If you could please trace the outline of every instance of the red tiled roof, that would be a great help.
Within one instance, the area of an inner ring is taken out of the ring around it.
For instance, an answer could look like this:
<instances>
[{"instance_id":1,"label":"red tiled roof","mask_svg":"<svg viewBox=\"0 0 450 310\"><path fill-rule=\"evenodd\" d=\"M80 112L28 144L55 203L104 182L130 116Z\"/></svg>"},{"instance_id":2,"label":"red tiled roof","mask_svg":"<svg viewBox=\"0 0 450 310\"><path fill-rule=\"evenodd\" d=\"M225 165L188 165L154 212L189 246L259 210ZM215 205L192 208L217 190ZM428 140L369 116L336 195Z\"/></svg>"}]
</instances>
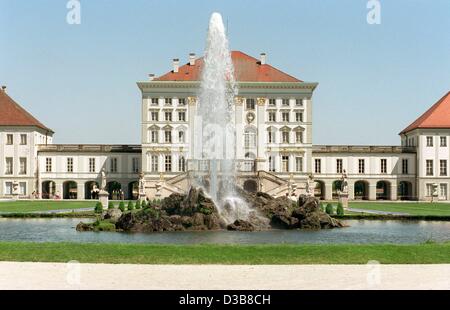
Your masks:
<instances>
[{"instance_id":1,"label":"red tiled roof","mask_svg":"<svg viewBox=\"0 0 450 310\"><path fill-rule=\"evenodd\" d=\"M302 82L302 81L283 72L267 64L261 65L259 60L244 53L239 51L232 51L231 55L234 66L236 81L245 82ZM153 80L157 81L197 81L201 80L201 69L203 65L203 57L195 60L195 65L192 66L188 63L180 67L177 73L171 71Z\"/></svg>"},{"instance_id":2,"label":"red tiled roof","mask_svg":"<svg viewBox=\"0 0 450 310\"><path fill-rule=\"evenodd\" d=\"M445 95L437 102L427 111L414 122L400 133L403 134L419 128L423 129L442 128L450 128L450 91Z\"/></svg>"},{"instance_id":3,"label":"red tiled roof","mask_svg":"<svg viewBox=\"0 0 450 310\"><path fill-rule=\"evenodd\" d=\"M54 132L45 126L24 109L3 91L0 89L0 126L34 126L43 129L47 131Z\"/></svg>"}]
</instances>

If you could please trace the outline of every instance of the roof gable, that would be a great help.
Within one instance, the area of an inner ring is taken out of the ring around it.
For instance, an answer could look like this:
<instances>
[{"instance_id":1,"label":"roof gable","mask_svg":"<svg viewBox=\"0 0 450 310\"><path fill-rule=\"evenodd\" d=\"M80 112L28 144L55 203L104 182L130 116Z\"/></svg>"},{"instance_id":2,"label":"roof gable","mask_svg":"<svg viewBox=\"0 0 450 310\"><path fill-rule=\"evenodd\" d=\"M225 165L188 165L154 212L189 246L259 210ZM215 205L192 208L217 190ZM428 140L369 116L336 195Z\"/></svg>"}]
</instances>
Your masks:
<instances>
[{"instance_id":1,"label":"roof gable","mask_svg":"<svg viewBox=\"0 0 450 310\"><path fill-rule=\"evenodd\" d=\"M268 64L262 65L259 60L240 51L232 51L231 55L234 66L236 81L241 82L302 82L302 81L275 68ZM157 81L201 81L201 70L204 64L203 57L195 60L195 65L185 64L179 68L178 72L171 71L153 80Z\"/></svg>"},{"instance_id":2,"label":"roof gable","mask_svg":"<svg viewBox=\"0 0 450 310\"><path fill-rule=\"evenodd\" d=\"M439 100L428 110L409 126L399 134L404 134L416 129L424 129L441 128L445 129L450 128L450 91Z\"/></svg>"},{"instance_id":3,"label":"roof gable","mask_svg":"<svg viewBox=\"0 0 450 310\"><path fill-rule=\"evenodd\" d=\"M37 127L50 132L54 132L48 128L40 122L11 98L5 92L0 90L0 126L32 126Z\"/></svg>"}]
</instances>

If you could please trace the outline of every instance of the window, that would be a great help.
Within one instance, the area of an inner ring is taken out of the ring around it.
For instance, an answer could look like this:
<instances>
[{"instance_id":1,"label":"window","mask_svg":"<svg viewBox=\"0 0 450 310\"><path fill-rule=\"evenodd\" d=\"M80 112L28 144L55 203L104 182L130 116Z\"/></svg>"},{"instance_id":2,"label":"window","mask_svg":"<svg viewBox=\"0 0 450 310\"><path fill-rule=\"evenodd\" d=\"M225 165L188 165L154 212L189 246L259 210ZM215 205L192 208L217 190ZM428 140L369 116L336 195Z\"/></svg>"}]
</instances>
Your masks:
<instances>
[{"instance_id":1,"label":"window","mask_svg":"<svg viewBox=\"0 0 450 310\"><path fill-rule=\"evenodd\" d=\"M341 174L343 173L343 160L341 159L337 159L336 162L336 173Z\"/></svg>"},{"instance_id":2,"label":"window","mask_svg":"<svg viewBox=\"0 0 450 310\"><path fill-rule=\"evenodd\" d=\"M448 200L448 193L447 184L443 183L441 184L440 185L440 197L438 197L442 200Z\"/></svg>"},{"instance_id":3,"label":"window","mask_svg":"<svg viewBox=\"0 0 450 310\"><path fill-rule=\"evenodd\" d=\"M402 162L402 174L409 174L409 166L408 168L409 163L408 159L403 159Z\"/></svg>"},{"instance_id":4,"label":"window","mask_svg":"<svg viewBox=\"0 0 450 310\"><path fill-rule=\"evenodd\" d=\"M282 99L282 105L285 106L289 106L289 99Z\"/></svg>"},{"instance_id":5,"label":"window","mask_svg":"<svg viewBox=\"0 0 450 310\"><path fill-rule=\"evenodd\" d=\"M19 185L19 194L23 196L27 195L27 186L26 182L20 182Z\"/></svg>"},{"instance_id":6,"label":"window","mask_svg":"<svg viewBox=\"0 0 450 310\"><path fill-rule=\"evenodd\" d=\"M184 111L179 111L178 114L178 120L184 122L186 121L186 112Z\"/></svg>"},{"instance_id":7,"label":"window","mask_svg":"<svg viewBox=\"0 0 450 310\"><path fill-rule=\"evenodd\" d=\"M185 158L182 156L181 156L178 161L178 171L181 172L185 172Z\"/></svg>"},{"instance_id":8,"label":"window","mask_svg":"<svg viewBox=\"0 0 450 310\"><path fill-rule=\"evenodd\" d=\"M440 160L440 176L447 176L447 160Z\"/></svg>"},{"instance_id":9,"label":"window","mask_svg":"<svg viewBox=\"0 0 450 310\"><path fill-rule=\"evenodd\" d=\"M73 173L73 158L67 158L67 172L71 173L72 171Z\"/></svg>"},{"instance_id":10,"label":"window","mask_svg":"<svg viewBox=\"0 0 450 310\"><path fill-rule=\"evenodd\" d=\"M268 131L268 143L275 143L275 132L271 131Z\"/></svg>"},{"instance_id":11,"label":"window","mask_svg":"<svg viewBox=\"0 0 450 310\"><path fill-rule=\"evenodd\" d=\"M255 108L255 99L246 99L246 109L249 110L254 110Z\"/></svg>"},{"instance_id":12,"label":"window","mask_svg":"<svg viewBox=\"0 0 450 310\"><path fill-rule=\"evenodd\" d=\"M269 122L276 122L276 112L269 112L268 114L268 118Z\"/></svg>"},{"instance_id":13,"label":"window","mask_svg":"<svg viewBox=\"0 0 450 310\"><path fill-rule=\"evenodd\" d=\"M295 162L296 160L296 172L303 172L303 158L301 157L296 157Z\"/></svg>"},{"instance_id":14,"label":"window","mask_svg":"<svg viewBox=\"0 0 450 310\"><path fill-rule=\"evenodd\" d=\"M282 143L289 143L289 131L283 131L282 134Z\"/></svg>"},{"instance_id":15,"label":"window","mask_svg":"<svg viewBox=\"0 0 450 310\"><path fill-rule=\"evenodd\" d=\"M166 111L165 114L165 121L172 121L172 112L170 111Z\"/></svg>"},{"instance_id":16,"label":"window","mask_svg":"<svg viewBox=\"0 0 450 310\"><path fill-rule=\"evenodd\" d=\"M382 174L386 174L387 172L387 159L381 159L381 172Z\"/></svg>"},{"instance_id":17,"label":"window","mask_svg":"<svg viewBox=\"0 0 450 310\"><path fill-rule=\"evenodd\" d=\"M282 112L282 121L285 122L289 122L289 112Z\"/></svg>"},{"instance_id":18,"label":"window","mask_svg":"<svg viewBox=\"0 0 450 310\"><path fill-rule=\"evenodd\" d=\"M365 172L365 160L363 159L359 159L358 164L359 162L358 170L360 174L364 174Z\"/></svg>"},{"instance_id":19,"label":"window","mask_svg":"<svg viewBox=\"0 0 450 310\"><path fill-rule=\"evenodd\" d=\"M154 106L158 106L159 104L159 99L157 98L152 98L151 100L151 104Z\"/></svg>"},{"instance_id":20,"label":"window","mask_svg":"<svg viewBox=\"0 0 450 310\"><path fill-rule=\"evenodd\" d=\"M172 98L165 98L165 105L172 105Z\"/></svg>"},{"instance_id":21,"label":"window","mask_svg":"<svg viewBox=\"0 0 450 310\"><path fill-rule=\"evenodd\" d=\"M426 189L428 198L429 197L434 196L434 188L433 184L428 183L427 185L426 183Z\"/></svg>"},{"instance_id":22,"label":"window","mask_svg":"<svg viewBox=\"0 0 450 310\"><path fill-rule=\"evenodd\" d=\"M181 143L185 143L185 132L183 131L179 131L178 134L178 142Z\"/></svg>"},{"instance_id":23,"label":"window","mask_svg":"<svg viewBox=\"0 0 450 310\"><path fill-rule=\"evenodd\" d=\"M186 104L186 99L184 98L179 98L178 103L179 106L185 106Z\"/></svg>"},{"instance_id":24,"label":"window","mask_svg":"<svg viewBox=\"0 0 450 310\"><path fill-rule=\"evenodd\" d=\"M46 158L46 172L52 172L52 158Z\"/></svg>"},{"instance_id":25,"label":"window","mask_svg":"<svg viewBox=\"0 0 450 310\"><path fill-rule=\"evenodd\" d=\"M111 158L110 161L110 172L113 173L117 173L118 169L117 168L118 164L117 163L117 158Z\"/></svg>"},{"instance_id":26,"label":"window","mask_svg":"<svg viewBox=\"0 0 450 310\"><path fill-rule=\"evenodd\" d=\"M316 173L320 174L321 172L321 159L315 159L315 173Z\"/></svg>"},{"instance_id":27,"label":"window","mask_svg":"<svg viewBox=\"0 0 450 310\"><path fill-rule=\"evenodd\" d=\"M275 161L273 156L269 156L269 171L271 172L275 172Z\"/></svg>"},{"instance_id":28,"label":"window","mask_svg":"<svg viewBox=\"0 0 450 310\"><path fill-rule=\"evenodd\" d=\"M429 176L433 176L434 174L433 164L433 160L426 160L426 175Z\"/></svg>"},{"instance_id":29,"label":"window","mask_svg":"<svg viewBox=\"0 0 450 310\"><path fill-rule=\"evenodd\" d=\"M301 112L296 112L296 122L303 122L303 113Z\"/></svg>"},{"instance_id":30,"label":"window","mask_svg":"<svg viewBox=\"0 0 450 310\"><path fill-rule=\"evenodd\" d=\"M296 106L303 106L303 99L296 99Z\"/></svg>"},{"instance_id":31,"label":"window","mask_svg":"<svg viewBox=\"0 0 450 310\"><path fill-rule=\"evenodd\" d=\"M11 157L6 157L5 174L8 175L12 175L13 173L13 158Z\"/></svg>"},{"instance_id":32,"label":"window","mask_svg":"<svg viewBox=\"0 0 450 310\"><path fill-rule=\"evenodd\" d=\"M151 172L158 172L159 170L158 156L156 155L152 155L151 158Z\"/></svg>"},{"instance_id":33,"label":"window","mask_svg":"<svg viewBox=\"0 0 450 310\"><path fill-rule=\"evenodd\" d=\"M271 98L270 100L269 98L269 106L276 106L276 99Z\"/></svg>"},{"instance_id":34,"label":"window","mask_svg":"<svg viewBox=\"0 0 450 310\"><path fill-rule=\"evenodd\" d=\"M172 170L172 159L171 155L165 155L165 171L167 172L171 172Z\"/></svg>"},{"instance_id":35,"label":"window","mask_svg":"<svg viewBox=\"0 0 450 310\"><path fill-rule=\"evenodd\" d=\"M303 143L303 136L304 136L302 131L296 131L296 143Z\"/></svg>"},{"instance_id":36,"label":"window","mask_svg":"<svg viewBox=\"0 0 450 310\"><path fill-rule=\"evenodd\" d=\"M289 172L289 156L282 156L282 172Z\"/></svg>"},{"instance_id":37,"label":"window","mask_svg":"<svg viewBox=\"0 0 450 310\"><path fill-rule=\"evenodd\" d=\"M12 195L13 191L12 186L12 182L6 182L5 185L5 194L8 195Z\"/></svg>"},{"instance_id":38,"label":"window","mask_svg":"<svg viewBox=\"0 0 450 310\"><path fill-rule=\"evenodd\" d=\"M158 111L152 111L151 114L151 121L158 121L159 119L159 115Z\"/></svg>"},{"instance_id":39,"label":"window","mask_svg":"<svg viewBox=\"0 0 450 310\"><path fill-rule=\"evenodd\" d=\"M132 158L132 172L137 173L141 170L140 169L139 158Z\"/></svg>"},{"instance_id":40,"label":"window","mask_svg":"<svg viewBox=\"0 0 450 310\"><path fill-rule=\"evenodd\" d=\"M158 131L156 130L152 130L151 133L151 143L158 143Z\"/></svg>"},{"instance_id":41,"label":"window","mask_svg":"<svg viewBox=\"0 0 450 310\"><path fill-rule=\"evenodd\" d=\"M7 139L6 144L8 145L12 145L13 143L13 134L7 134Z\"/></svg>"},{"instance_id":42,"label":"window","mask_svg":"<svg viewBox=\"0 0 450 310\"><path fill-rule=\"evenodd\" d=\"M19 160L20 167L19 168L19 174L23 175L27 174L27 158L23 157L22 156Z\"/></svg>"},{"instance_id":43,"label":"window","mask_svg":"<svg viewBox=\"0 0 450 310\"><path fill-rule=\"evenodd\" d=\"M96 162L95 158L89 158L89 172L94 173L96 170Z\"/></svg>"},{"instance_id":44,"label":"window","mask_svg":"<svg viewBox=\"0 0 450 310\"><path fill-rule=\"evenodd\" d=\"M426 139L427 143L427 147L433 147L433 137L431 136L427 136Z\"/></svg>"},{"instance_id":45,"label":"window","mask_svg":"<svg viewBox=\"0 0 450 310\"><path fill-rule=\"evenodd\" d=\"M172 143L172 135L171 130L166 130L165 133L165 143Z\"/></svg>"},{"instance_id":46,"label":"window","mask_svg":"<svg viewBox=\"0 0 450 310\"><path fill-rule=\"evenodd\" d=\"M256 133L252 130L246 130L244 134L244 140L245 148L255 148L256 146Z\"/></svg>"},{"instance_id":47,"label":"window","mask_svg":"<svg viewBox=\"0 0 450 310\"><path fill-rule=\"evenodd\" d=\"M441 135L440 140L440 146L443 147L447 147L447 137L442 137Z\"/></svg>"},{"instance_id":48,"label":"window","mask_svg":"<svg viewBox=\"0 0 450 310\"><path fill-rule=\"evenodd\" d=\"M23 145L27 145L27 135L25 134L21 134L20 137L20 144Z\"/></svg>"}]
</instances>

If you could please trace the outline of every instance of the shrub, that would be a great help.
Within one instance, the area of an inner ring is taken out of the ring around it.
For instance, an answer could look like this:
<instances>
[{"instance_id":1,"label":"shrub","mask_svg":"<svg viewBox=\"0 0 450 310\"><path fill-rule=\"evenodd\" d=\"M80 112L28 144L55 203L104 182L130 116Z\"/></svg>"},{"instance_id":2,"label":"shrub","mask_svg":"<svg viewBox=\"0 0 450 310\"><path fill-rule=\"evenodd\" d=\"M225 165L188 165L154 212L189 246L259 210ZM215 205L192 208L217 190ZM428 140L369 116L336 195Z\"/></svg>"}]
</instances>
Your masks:
<instances>
[{"instance_id":1,"label":"shrub","mask_svg":"<svg viewBox=\"0 0 450 310\"><path fill-rule=\"evenodd\" d=\"M113 202L109 202L108 205L108 209L114 209L114 207L115 207Z\"/></svg>"},{"instance_id":2,"label":"shrub","mask_svg":"<svg viewBox=\"0 0 450 310\"><path fill-rule=\"evenodd\" d=\"M103 212L103 207L101 203L99 202L97 202L95 206L94 211L95 213L99 214Z\"/></svg>"},{"instance_id":3,"label":"shrub","mask_svg":"<svg viewBox=\"0 0 450 310\"><path fill-rule=\"evenodd\" d=\"M143 200L141 206L142 208L146 208L148 204L146 200Z\"/></svg>"},{"instance_id":4,"label":"shrub","mask_svg":"<svg viewBox=\"0 0 450 310\"><path fill-rule=\"evenodd\" d=\"M153 208L146 208L144 212L150 216L148 217L155 219L159 219L160 214L159 211Z\"/></svg>"},{"instance_id":5,"label":"shrub","mask_svg":"<svg viewBox=\"0 0 450 310\"><path fill-rule=\"evenodd\" d=\"M141 209L141 204L140 200L137 200L135 206L136 209Z\"/></svg>"},{"instance_id":6,"label":"shrub","mask_svg":"<svg viewBox=\"0 0 450 310\"><path fill-rule=\"evenodd\" d=\"M133 210L134 209L134 205L132 201L129 201L127 207L128 210Z\"/></svg>"},{"instance_id":7,"label":"shrub","mask_svg":"<svg viewBox=\"0 0 450 310\"><path fill-rule=\"evenodd\" d=\"M344 209L342 203L338 203L336 212L337 214L338 215L342 215L340 216L344 215Z\"/></svg>"},{"instance_id":8,"label":"shrub","mask_svg":"<svg viewBox=\"0 0 450 310\"><path fill-rule=\"evenodd\" d=\"M326 213L330 215L333 214L333 207L330 203L328 204L327 205L325 211Z\"/></svg>"},{"instance_id":9,"label":"shrub","mask_svg":"<svg viewBox=\"0 0 450 310\"><path fill-rule=\"evenodd\" d=\"M122 200L119 205L119 210L123 212L125 211L125 204Z\"/></svg>"},{"instance_id":10,"label":"shrub","mask_svg":"<svg viewBox=\"0 0 450 310\"><path fill-rule=\"evenodd\" d=\"M323 203L320 203L319 207L320 205L320 210L324 212L325 212L325 207Z\"/></svg>"}]
</instances>

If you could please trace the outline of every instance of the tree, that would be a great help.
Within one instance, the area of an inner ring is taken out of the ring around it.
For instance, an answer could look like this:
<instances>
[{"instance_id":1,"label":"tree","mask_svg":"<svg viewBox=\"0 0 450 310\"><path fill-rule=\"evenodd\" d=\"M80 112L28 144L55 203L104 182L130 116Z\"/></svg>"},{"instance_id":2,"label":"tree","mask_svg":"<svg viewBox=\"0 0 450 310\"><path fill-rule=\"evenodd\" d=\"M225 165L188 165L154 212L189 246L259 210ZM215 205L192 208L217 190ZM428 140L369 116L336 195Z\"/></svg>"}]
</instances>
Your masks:
<instances>
[{"instance_id":1,"label":"tree","mask_svg":"<svg viewBox=\"0 0 450 310\"><path fill-rule=\"evenodd\" d=\"M141 204L140 200L137 200L135 206L136 209L140 209L141 208Z\"/></svg>"},{"instance_id":2,"label":"tree","mask_svg":"<svg viewBox=\"0 0 450 310\"><path fill-rule=\"evenodd\" d=\"M334 210L333 211L333 207L329 202L326 207L326 213L330 215L332 215Z\"/></svg>"},{"instance_id":3,"label":"tree","mask_svg":"<svg viewBox=\"0 0 450 310\"><path fill-rule=\"evenodd\" d=\"M128 210L130 211L134 209L134 205L132 201L129 201L127 207Z\"/></svg>"},{"instance_id":4,"label":"tree","mask_svg":"<svg viewBox=\"0 0 450 310\"><path fill-rule=\"evenodd\" d=\"M108 207L108 209L114 209L115 207L113 202L109 202Z\"/></svg>"},{"instance_id":5,"label":"tree","mask_svg":"<svg viewBox=\"0 0 450 310\"><path fill-rule=\"evenodd\" d=\"M119 210L123 212L125 211L125 205L123 201L121 201L119 205Z\"/></svg>"},{"instance_id":6,"label":"tree","mask_svg":"<svg viewBox=\"0 0 450 310\"><path fill-rule=\"evenodd\" d=\"M99 202L97 202L95 206L94 211L97 214L101 214L103 211L103 205Z\"/></svg>"},{"instance_id":7,"label":"tree","mask_svg":"<svg viewBox=\"0 0 450 310\"><path fill-rule=\"evenodd\" d=\"M339 202L337 206L337 210L336 211L337 215L344 215L344 209L342 203Z\"/></svg>"}]
</instances>

